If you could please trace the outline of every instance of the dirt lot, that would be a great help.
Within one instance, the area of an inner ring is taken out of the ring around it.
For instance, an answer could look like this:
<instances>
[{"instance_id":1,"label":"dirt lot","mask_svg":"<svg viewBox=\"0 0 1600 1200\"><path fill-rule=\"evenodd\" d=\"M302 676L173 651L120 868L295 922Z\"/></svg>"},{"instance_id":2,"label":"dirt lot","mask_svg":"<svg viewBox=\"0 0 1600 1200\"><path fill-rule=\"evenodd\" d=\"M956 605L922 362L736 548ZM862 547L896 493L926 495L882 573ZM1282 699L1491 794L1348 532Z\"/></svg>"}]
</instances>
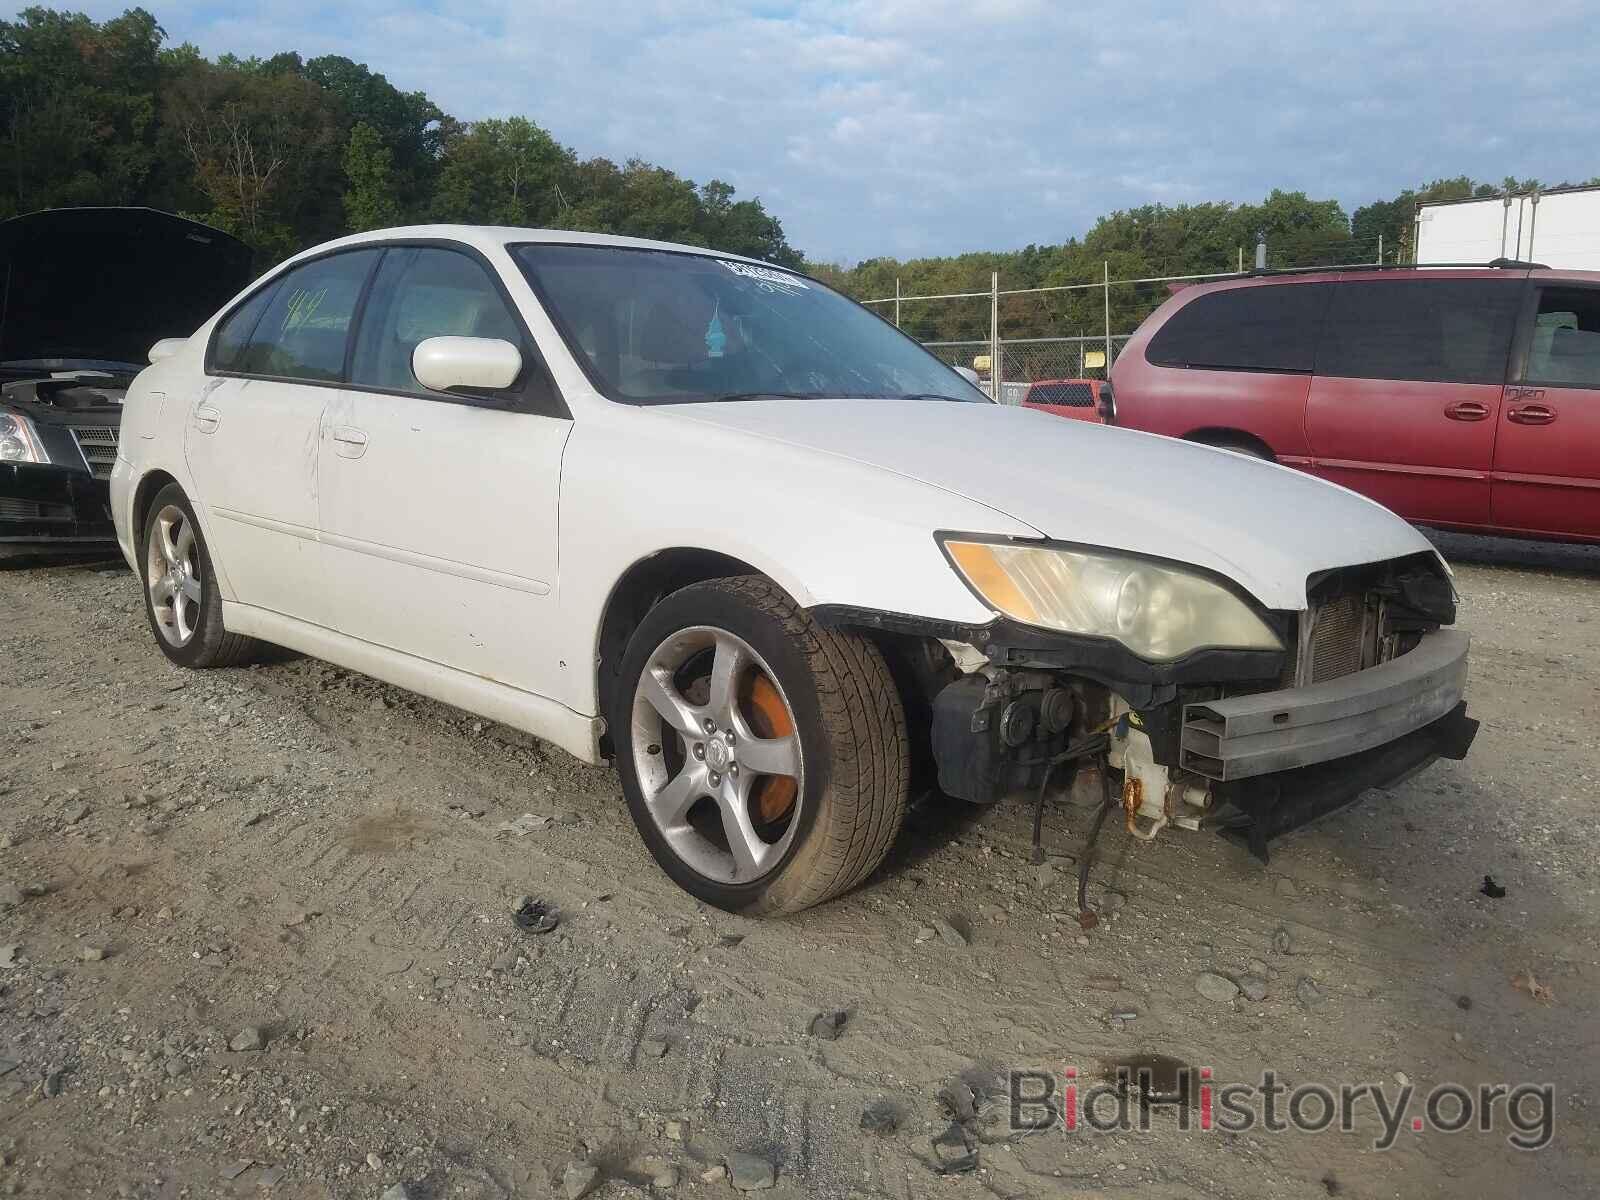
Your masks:
<instances>
[{"instance_id":1,"label":"dirt lot","mask_svg":"<svg viewBox=\"0 0 1600 1200\"><path fill-rule=\"evenodd\" d=\"M1176 834L1144 847L1111 830L1094 892L1107 919L1083 936L1074 917L1072 866L1087 814L1062 807L1047 822L1053 871L1027 864L1028 813L922 804L887 868L862 891L795 920L751 922L700 908L655 869L630 825L614 779L516 733L315 661L287 656L249 669L187 674L168 666L151 641L133 578L104 564L0 572L0 1193L30 1196L531 1197L565 1194L596 1167L598 1196L737 1195L720 1171L730 1152L754 1153L777 1167L776 1197L1583 1195L1600 1181L1596 1104L1600 681L1600 551L1449 538L1475 646L1472 710L1485 723L1474 752L1278 844L1268 869L1210 835ZM1110 1062L1149 1053L1212 1069L1218 1085L1276 1071L1283 1082L1411 1084L1419 1095L1442 1081L1552 1084L1555 1139L1543 1152L1519 1153L1496 1131L1401 1133L1393 1150L1377 1152L1370 1106L1355 1133L1184 1132L1163 1108L1149 1132L1008 1134L1004 1071L1077 1069L1088 1082ZM942 1176L930 1140L950 1128L949 1102L975 1104L976 1171ZM534 936L510 919L525 892L557 905L560 928ZM1202 997L1196 978L1208 970L1266 991L1259 1001ZM821 1011L849 1014L836 1041L809 1032ZM867 1105L892 1111L898 1130L863 1131ZM943 917L970 928L970 945L933 928ZM1479 894L1486 873L1507 889L1501 900ZM1529 971L1549 997L1512 986Z\"/></svg>"}]
</instances>

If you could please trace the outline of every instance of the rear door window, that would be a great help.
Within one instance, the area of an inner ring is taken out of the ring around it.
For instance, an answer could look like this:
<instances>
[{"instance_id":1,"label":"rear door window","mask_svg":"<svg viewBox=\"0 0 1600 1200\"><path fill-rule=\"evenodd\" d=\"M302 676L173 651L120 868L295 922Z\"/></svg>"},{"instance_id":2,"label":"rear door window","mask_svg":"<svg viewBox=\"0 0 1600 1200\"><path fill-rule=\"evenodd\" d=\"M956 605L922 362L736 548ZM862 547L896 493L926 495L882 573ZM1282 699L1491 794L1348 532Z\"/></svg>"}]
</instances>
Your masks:
<instances>
[{"instance_id":1,"label":"rear door window","mask_svg":"<svg viewBox=\"0 0 1600 1200\"><path fill-rule=\"evenodd\" d=\"M1323 376L1477 384L1503 383L1522 280L1512 278L1503 280L1466 279L1462 280L1416 279L1346 280L1335 287L1316 357L1316 373Z\"/></svg>"},{"instance_id":2,"label":"rear door window","mask_svg":"<svg viewBox=\"0 0 1600 1200\"><path fill-rule=\"evenodd\" d=\"M1321 283L1283 283L1236 287L1202 294L1175 312L1154 334L1145 352L1149 363L1164 366L1308 374L1313 368L1319 327L1333 285Z\"/></svg>"},{"instance_id":3,"label":"rear door window","mask_svg":"<svg viewBox=\"0 0 1600 1200\"><path fill-rule=\"evenodd\" d=\"M255 329L247 348L232 369L247 374L310 381L340 381L343 376L349 334L355 309L370 271L382 252L376 248L334 254L293 269L282 278Z\"/></svg>"},{"instance_id":4,"label":"rear door window","mask_svg":"<svg viewBox=\"0 0 1600 1200\"><path fill-rule=\"evenodd\" d=\"M1550 386L1600 389L1600 289L1546 289L1541 291L1525 375L1526 382Z\"/></svg>"}]
</instances>

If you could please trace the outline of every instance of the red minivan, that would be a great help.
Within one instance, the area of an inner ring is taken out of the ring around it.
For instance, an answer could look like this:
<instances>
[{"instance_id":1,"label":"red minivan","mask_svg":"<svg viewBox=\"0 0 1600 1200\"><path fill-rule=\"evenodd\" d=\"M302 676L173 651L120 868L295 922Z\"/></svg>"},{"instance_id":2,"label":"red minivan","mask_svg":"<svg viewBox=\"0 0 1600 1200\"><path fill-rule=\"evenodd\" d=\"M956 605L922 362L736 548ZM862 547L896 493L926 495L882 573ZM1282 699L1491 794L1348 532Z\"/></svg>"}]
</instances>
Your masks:
<instances>
[{"instance_id":1,"label":"red minivan","mask_svg":"<svg viewBox=\"0 0 1600 1200\"><path fill-rule=\"evenodd\" d=\"M1194 440L1274 459L1360 491L1417 523L1518 536L1600 542L1600 274L1509 264L1478 268L1392 268L1242 277L1180 290L1144 322L1117 358L1112 375L1118 425Z\"/></svg>"}]
</instances>

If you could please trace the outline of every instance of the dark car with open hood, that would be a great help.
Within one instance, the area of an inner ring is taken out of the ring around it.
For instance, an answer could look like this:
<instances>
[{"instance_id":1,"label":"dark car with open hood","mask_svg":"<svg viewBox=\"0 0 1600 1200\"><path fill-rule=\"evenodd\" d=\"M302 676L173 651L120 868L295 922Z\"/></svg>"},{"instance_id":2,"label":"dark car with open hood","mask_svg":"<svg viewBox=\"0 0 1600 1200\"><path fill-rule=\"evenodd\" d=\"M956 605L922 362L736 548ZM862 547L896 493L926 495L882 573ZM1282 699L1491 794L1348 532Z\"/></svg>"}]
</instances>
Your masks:
<instances>
[{"instance_id":1,"label":"dark car with open hood","mask_svg":"<svg viewBox=\"0 0 1600 1200\"><path fill-rule=\"evenodd\" d=\"M0 536L0 560L68 550L94 551L114 545L107 484L116 455L124 393L159 340L186 337L251 278L250 249L227 233L174 215L145 208L48 209L0 222Z\"/></svg>"}]
</instances>

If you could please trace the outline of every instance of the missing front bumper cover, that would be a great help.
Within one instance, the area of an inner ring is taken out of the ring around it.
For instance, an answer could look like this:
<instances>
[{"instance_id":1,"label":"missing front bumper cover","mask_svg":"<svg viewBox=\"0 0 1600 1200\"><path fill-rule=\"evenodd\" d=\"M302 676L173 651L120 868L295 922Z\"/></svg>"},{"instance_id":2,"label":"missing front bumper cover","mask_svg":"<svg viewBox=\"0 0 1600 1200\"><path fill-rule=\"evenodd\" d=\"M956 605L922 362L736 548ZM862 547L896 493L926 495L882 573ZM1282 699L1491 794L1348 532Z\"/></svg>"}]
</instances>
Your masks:
<instances>
[{"instance_id":1,"label":"missing front bumper cover","mask_svg":"<svg viewBox=\"0 0 1600 1200\"><path fill-rule=\"evenodd\" d=\"M1400 738L1364 752L1292 770L1213 785L1212 794L1218 805L1217 817L1207 821L1222 834L1241 843L1265 863L1268 841L1353 804L1368 788L1393 787L1439 758L1464 759L1477 733L1479 723L1466 715L1466 703L1460 702L1444 716Z\"/></svg>"},{"instance_id":2,"label":"missing front bumper cover","mask_svg":"<svg viewBox=\"0 0 1600 1200\"><path fill-rule=\"evenodd\" d=\"M1285 772L1344 758L1381 747L1439 720L1461 704L1467 677L1468 635L1454 629L1440 629L1425 635L1413 650L1387 663L1320 684L1185 705L1179 765L1190 772L1219 782Z\"/></svg>"}]
</instances>

